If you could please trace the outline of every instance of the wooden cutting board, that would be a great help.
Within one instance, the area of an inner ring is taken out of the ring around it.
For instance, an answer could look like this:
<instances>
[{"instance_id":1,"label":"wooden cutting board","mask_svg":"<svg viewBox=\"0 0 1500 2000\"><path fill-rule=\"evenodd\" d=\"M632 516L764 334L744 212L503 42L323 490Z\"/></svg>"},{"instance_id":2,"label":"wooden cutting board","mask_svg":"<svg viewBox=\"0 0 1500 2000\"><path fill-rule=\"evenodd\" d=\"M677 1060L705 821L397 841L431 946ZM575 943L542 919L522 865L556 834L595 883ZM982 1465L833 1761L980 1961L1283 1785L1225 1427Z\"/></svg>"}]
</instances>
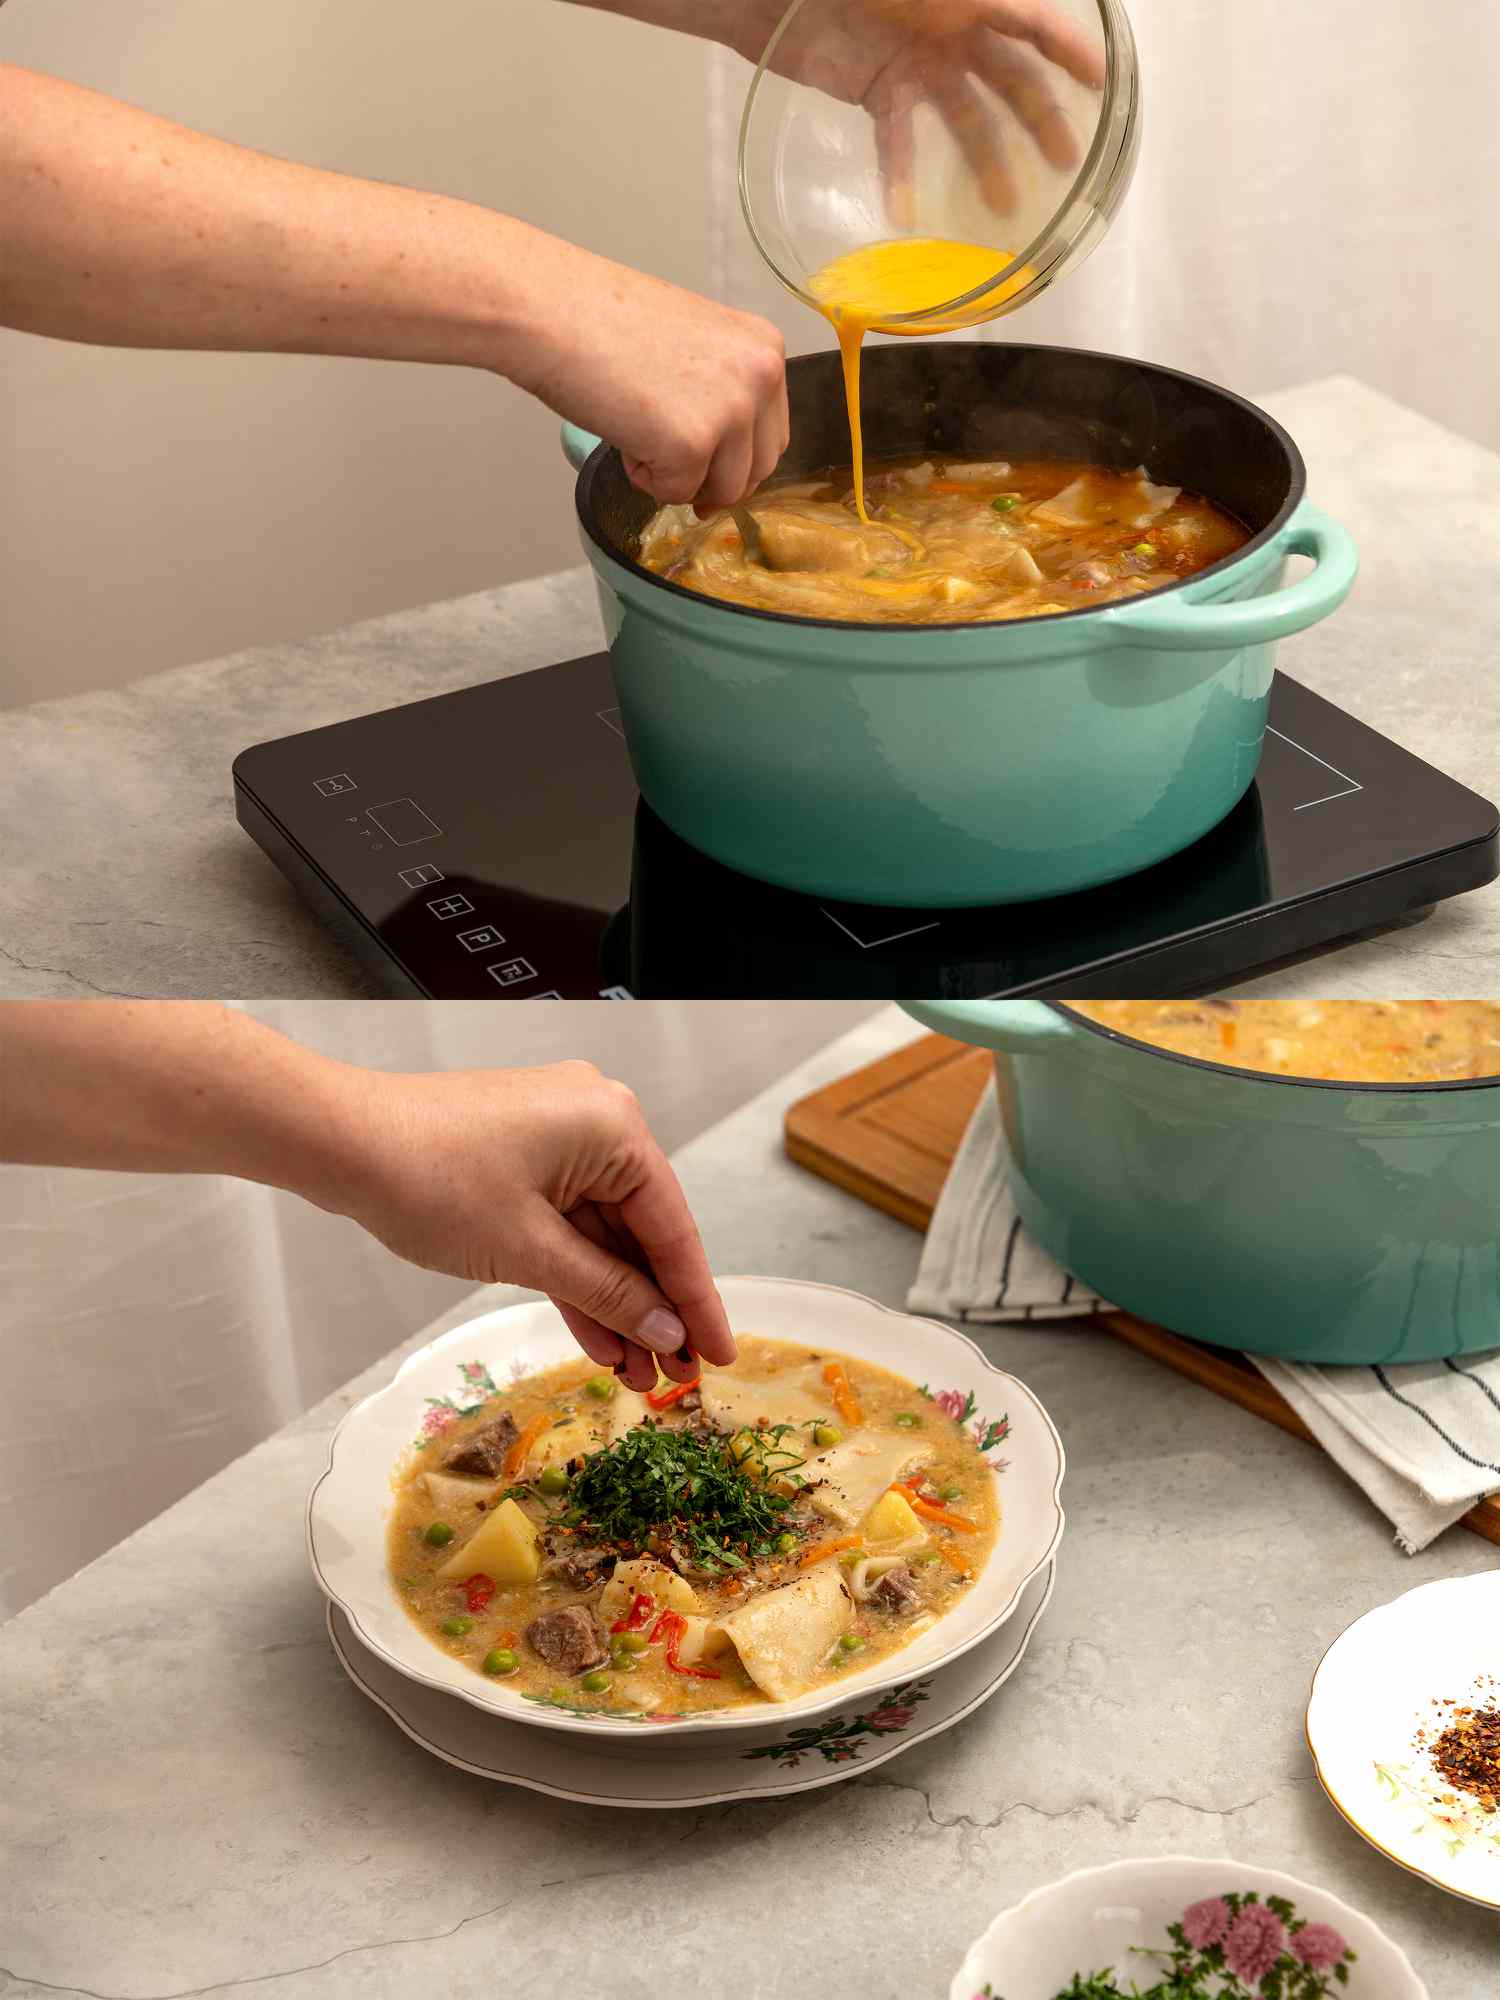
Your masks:
<instances>
[{"instance_id":1,"label":"wooden cutting board","mask_svg":"<svg viewBox=\"0 0 1500 2000\"><path fill-rule=\"evenodd\" d=\"M785 1147L790 1158L919 1231L925 1232L962 1136L992 1073L989 1052L931 1034L799 1101L785 1115ZM1244 1356L1183 1338L1126 1313L1094 1314L1093 1323L1138 1350L1293 1435L1315 1444L1316 1439L1288 1403ZM1464 1518L1464 1526L1500 1545L1500 1495L1479 1502Z\"/></svg>"}]
</instances>

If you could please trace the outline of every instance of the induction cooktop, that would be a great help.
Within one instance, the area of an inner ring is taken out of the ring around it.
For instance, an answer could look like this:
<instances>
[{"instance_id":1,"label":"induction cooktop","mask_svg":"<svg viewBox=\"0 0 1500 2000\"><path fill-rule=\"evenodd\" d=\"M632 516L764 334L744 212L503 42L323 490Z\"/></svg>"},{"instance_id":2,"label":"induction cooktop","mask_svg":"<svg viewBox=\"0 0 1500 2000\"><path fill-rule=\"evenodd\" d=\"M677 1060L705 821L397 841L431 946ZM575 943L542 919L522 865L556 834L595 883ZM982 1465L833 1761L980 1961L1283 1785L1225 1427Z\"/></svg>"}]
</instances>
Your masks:
<instances>
[{"instance_id":1,"label":"induction cooktop","mask_svg":"<svg viewBox=\"0 0 1500 2000\"><path fill-rule=\"evenodd\" d=\"M640 800L631 774L607 654L596 654L247 748L233 766L239 821L386 990L401 997L520 999L668 997L978 997L1008 995L1163 997L1227 985L1275 962L1412 919L1441 900L1493 881L1500 869L1497 808L1289 678L1275 676L1266 749L1255 786L1230 816L1188 851L1124 881L1051 901L954 911L876 908L826 901L758 883L704 856L680 839Z\"/></svg>"}]
</instances>

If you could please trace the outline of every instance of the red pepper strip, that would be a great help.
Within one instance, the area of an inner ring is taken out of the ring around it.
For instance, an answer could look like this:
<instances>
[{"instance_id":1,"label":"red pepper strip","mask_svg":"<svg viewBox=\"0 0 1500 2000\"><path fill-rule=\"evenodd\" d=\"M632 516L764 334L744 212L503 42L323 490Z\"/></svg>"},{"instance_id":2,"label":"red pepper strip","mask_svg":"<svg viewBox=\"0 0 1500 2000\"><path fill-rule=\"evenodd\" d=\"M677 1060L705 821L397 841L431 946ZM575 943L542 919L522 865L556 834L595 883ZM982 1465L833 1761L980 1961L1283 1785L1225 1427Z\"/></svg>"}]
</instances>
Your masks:
<instances>
[{"instance_id":1,"label":"red pepper strip","mask_svg":"<svg viewBox=\"0 0 1500 2000\"><path fill-rule=\"evenodd\" d=\"M638 1630L645 1624L655 1600L651 1594L642 1592L635 1595L629 1612L625 1618L615 1621L610 1630L615 1633Z\"/></svg>"},{"instance_id":2,"label":"red pepper strip","mask_svg":"<svg viewBox=\"0 0 1500 2000\"><path fill-rule=\"evenodd\" d=\"M648 1643L654 1644L670 1629L672 1620L679 1615L668 1609L662 1613L649 1635Z\"/></svg>"},{"instance_id":3,"label":"red pepper strip","mask_svg":"<svg viewBox=\"0 0 1500 2000\"><path fill-rule=\"evenodd\" d=\"M658 1629L664 1624L667 1628L666 1661L670 1669L685 1676L717 1680L723 1677L716 1671L680 1664L678 1657L679 1643L686 1630L686 1622L682 1615L675 1612L667 1612L659 1622Z\"/></svg>"},{"instance_id":4,"label":"red pepper strip","mask_svg":"<svg viewBox=\"0 0 1500 2000\"><path fill-rule=\"evenodd\" d=\"M476 1616L487 1608L497 1589L496 1581L482 1573L477 1573L468 1579L465 1587L468 1612Z\"/></svg>"},{"instance_id":5,"label":"red pepper strip","mask_svg":"<svg viewBox=\"0 0 1500 2000\"><path fill-rule=\"evenodd\" d=\"M678 1383L661 1392L648 1394L645 1399L649 1408L659 1411L666 1409L676 1404L691 1391L699 1387L701 1378L695 1378L691 1381Z\"/></svg>"}]
</instances>

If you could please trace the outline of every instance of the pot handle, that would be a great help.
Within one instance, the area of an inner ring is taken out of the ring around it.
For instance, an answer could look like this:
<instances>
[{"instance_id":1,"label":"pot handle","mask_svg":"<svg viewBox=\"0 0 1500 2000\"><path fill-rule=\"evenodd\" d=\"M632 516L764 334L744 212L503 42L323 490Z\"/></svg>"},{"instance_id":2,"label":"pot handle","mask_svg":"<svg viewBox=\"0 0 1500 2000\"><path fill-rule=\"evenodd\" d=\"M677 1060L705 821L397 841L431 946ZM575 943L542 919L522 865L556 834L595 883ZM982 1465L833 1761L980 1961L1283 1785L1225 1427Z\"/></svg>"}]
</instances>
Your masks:
<instances>
[{"instance_id":1,"label":"pot handle","mask_svg":"<svg viewBox=\"0 0 1500 2000\"><path fill-rule=\"evenodd\" d=\"M565 420L561 427L560 438L563 452L569 464L578 471L603 441L599 437Z\"/></svg>"},{"instance_id":2,"label":"pot handle","mask_svg":"<svg viewBox=\"0 0 1500 2000\"><path fill-rule=\"evenodd\" d=\"M1281 639L1306 629L1330 614L1348 596L1358 572L1358 555L1352 538L1338 522L1306 502L1271 544L1278 559L1294 553L1314 558L1317 566L1311 573L1279 591L1228 604L1196 603L1180 591L1103 614L1119 640L1130 646L1153 647L1171 651L1230 650Z\"/></svg>"},{"instance_id":3,"label":"pot handle","mask_svg":"<svg viewBox=\"0 0 1500 2000\"><path fill-rule=\"evenodd\" d=\"M917 1021L932 1031L989 1048L1018 1053L1055 1050L1073 1038L1074 1029L1066 1017L1042 1001L978 1001L901 1001L901 1007Z\"/></svg>"}]
</instances>

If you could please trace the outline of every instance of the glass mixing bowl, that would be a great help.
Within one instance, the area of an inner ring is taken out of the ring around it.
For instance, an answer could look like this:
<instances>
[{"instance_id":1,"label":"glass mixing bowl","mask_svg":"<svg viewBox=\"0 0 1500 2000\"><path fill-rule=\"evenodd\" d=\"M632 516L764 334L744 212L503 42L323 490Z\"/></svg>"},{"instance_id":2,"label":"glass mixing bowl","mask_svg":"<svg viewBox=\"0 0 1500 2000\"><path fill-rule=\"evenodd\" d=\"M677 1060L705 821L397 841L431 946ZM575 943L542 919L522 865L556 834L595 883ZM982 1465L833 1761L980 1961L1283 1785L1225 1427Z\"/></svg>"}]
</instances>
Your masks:
<instances>
[{"instance_id":1,"label":"glass mixing bowl","mask_svg":"<svg viewBox=\"0 0 1500 2000\"><path fill-rule=\"evenodd\" d=\"M1120 0L794 0L760 58L743 111L739 146L740 199L753 242L788 290L819 311L828 267L885 243L931 241L935 254L905 258L902 307L862 313L866 324L889 333L928 334L979 323L1026 303L1087 256L1102 238L1132 179L1139 141L1140 83L1133 34Z\"/></svg>"}]
</instances>

